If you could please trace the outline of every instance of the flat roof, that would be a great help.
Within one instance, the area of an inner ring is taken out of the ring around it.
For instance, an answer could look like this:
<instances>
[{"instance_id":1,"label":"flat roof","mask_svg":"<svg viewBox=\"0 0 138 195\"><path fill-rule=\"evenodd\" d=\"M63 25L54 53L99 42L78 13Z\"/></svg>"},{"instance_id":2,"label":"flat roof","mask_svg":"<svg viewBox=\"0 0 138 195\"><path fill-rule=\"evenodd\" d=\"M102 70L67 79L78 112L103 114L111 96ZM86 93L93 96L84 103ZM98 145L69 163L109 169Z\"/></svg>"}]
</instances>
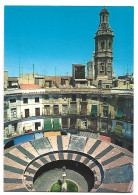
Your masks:
<instances>
[{"instance_id":1,"label":"flat roof","mask_svg":"<svg viewBox=\"0 0 138 195\"><path fill-rule=\"evenodd\" d=\"M71 64L74 66L84 66L86 65L80 64Z\"/></svg>"}]
</instances>

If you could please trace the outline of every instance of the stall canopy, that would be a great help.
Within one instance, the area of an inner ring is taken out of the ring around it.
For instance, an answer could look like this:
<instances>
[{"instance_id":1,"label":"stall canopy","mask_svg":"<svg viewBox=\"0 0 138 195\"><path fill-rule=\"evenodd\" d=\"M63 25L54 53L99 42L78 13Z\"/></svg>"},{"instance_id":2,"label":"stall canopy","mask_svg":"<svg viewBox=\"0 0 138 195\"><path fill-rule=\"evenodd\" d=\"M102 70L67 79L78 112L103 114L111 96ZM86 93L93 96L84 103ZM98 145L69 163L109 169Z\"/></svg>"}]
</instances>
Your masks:
<instances>
[{"instance_id":1,"label":"stall canopy","mask_svg":"<svg viewBox=\"0 0 138 195\"><path fill-rule=\"evenodd\" d=\"M97 105L92 105L91 110L91 115L97 116Z\"/></svg>"},{"instance_id":2,"label":"stall canopy","mask_svg":"<svg viewBox=\"0 0 138 195\"><path fill-rule=\"evenodd\" d=\"M59 118L54 118L54 130L60 130L60 127Z\"/></svg>"},{"instance_id":3,"label":"stall canopy","mask_svg":"<svg viewBox=\"0 0 138 195\"><path fill-rule=\"evenodd\" d=\"M55 132L51 131L52 132L44 132L44 137L55 136L61 135L60 131Z\"/></svg>"},{"instance_id":4,"label":"stall canopy","mask_svg":"<svg viewBox=\"0 0 138 195\"><path fill-rule=\"evenodd\" d=\"M48 119L44 119L44 131L47 131L52 130L52 126L51 119L49 117Z\"/></svg>"}]
</instances>

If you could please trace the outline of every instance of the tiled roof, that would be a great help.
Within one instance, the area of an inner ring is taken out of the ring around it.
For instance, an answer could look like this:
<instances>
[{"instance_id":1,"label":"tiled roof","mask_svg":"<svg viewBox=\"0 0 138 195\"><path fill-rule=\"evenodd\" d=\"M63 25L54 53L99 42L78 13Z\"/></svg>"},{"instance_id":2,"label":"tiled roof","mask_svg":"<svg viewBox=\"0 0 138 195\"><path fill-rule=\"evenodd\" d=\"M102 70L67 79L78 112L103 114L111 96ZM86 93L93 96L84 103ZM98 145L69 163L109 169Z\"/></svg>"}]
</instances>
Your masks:
<instances>
[{"instance_id":1,"label":"tiled roof","mask_svg":"<svg viewBox=\"0 0 138 195\"><path fill-rule=\"evenodd\" d=\"M41 86L32 84L20 84L20 88L23 89L36 89L43 88Z\"/></svg>"}]
</instances>

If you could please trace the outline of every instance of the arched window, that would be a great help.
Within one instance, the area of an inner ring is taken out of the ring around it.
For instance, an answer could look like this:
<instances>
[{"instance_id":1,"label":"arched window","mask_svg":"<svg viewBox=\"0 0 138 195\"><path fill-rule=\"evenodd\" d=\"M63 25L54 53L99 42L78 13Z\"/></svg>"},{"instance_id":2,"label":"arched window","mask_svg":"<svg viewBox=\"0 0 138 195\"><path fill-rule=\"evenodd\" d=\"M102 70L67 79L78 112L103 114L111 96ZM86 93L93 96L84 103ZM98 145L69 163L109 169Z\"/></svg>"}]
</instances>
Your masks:
<instances>
[{"instance_id":1,"label":"arched window","mask_svg":"<svg viewBox=\"0 0 138 195\"><path fill-rule=\"evenodd\" d=\"M109 41L109 49L111 49L112 45L111 41L110 43Z\"/></svg>"},{"instance_id":2,"label":"arched window","mask_svg":"<svg viewBox=\"0 0 138 195\"><path fill-rule=\"evenodd\" d=\"M101 44L101 48L103 51L104 47L104 41L102 41Z\"/></svg>"}]
</instances>

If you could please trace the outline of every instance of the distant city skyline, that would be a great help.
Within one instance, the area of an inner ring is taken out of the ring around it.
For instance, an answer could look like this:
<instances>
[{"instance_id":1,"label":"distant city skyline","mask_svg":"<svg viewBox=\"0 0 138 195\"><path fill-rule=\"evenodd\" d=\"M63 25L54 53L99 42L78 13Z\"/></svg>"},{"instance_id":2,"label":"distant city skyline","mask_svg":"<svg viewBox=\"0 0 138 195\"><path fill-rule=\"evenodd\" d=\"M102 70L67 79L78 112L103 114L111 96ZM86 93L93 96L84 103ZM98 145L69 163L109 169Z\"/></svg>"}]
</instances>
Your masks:
<instances>
[{"instance_id":1,"label":"distant city skyline","mask_svg":"<svg viewBox=\"0 0 138 195\"><path fill-rule=\"evenodd\" d=\"M94 36L98 28L100 21L99 14L103 7L104 6L5 6L4 17L4 70L8 70L8 76L18 77L20 73L33 73L33 63L34 65L34 72L42 75L46 75L50 76L55 75L65 75L69 74L72 75L72 64L78 63L87 65L87 61L92 60L92 55L95 48L95 43ZM134 8L125 6L106 6L109 12L109 23L115 35L113 42L113 69L115 72L115 76L123 75L128 72L133 74L134 54Z\"/></svg>"}]
</instances>

